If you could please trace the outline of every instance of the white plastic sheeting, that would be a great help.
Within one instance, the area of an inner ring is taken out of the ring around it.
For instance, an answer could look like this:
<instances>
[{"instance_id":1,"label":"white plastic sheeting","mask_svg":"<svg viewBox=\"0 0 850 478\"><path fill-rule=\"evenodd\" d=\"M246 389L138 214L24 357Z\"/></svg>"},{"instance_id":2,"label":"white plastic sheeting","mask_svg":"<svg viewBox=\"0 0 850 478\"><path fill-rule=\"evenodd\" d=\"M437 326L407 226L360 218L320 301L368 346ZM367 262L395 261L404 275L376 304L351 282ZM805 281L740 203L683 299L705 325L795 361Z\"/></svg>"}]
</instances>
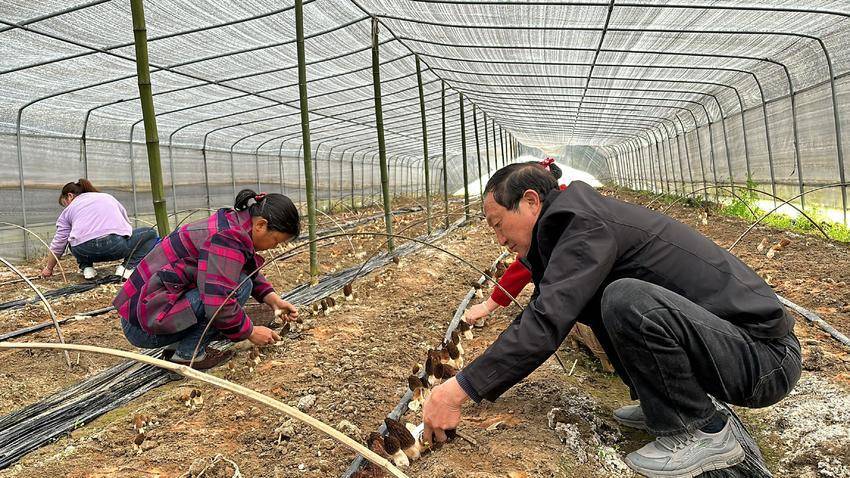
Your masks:
<instances>
[{"instance_id":1,"label":"white plastic sheeting","mask_svg":"<svg viewBox=\"0 0 850 478\"><path fill-rule=\"evenodd\" d=\"M384 117L392 186L404 194L422 193L423 147L414 55L421 57L434 191L442 188L441 87L446 85L446 148L450 191L462 186L459 92L465 94L467 169L473 178L502 159L502 132L530 148L577 147L583 152L561 160L602 180L655 191L684 193L710 184L744 184L747 177L783 196L846 179L843 159L849 148L839 131L850 127L850 5L845 1L668 1L354 0L306 0L304 6L308 88L319 198L379 192L370 49L371 15L382 23L379 31ZM152 80L170 210L228 204L235 188L250 186L297 195L302 183L293 1L154 0L145 2ZM117 0L5 0L0 9L0 220L23 223L19 203L23 194L29 224L45 223L57 212L56 187L83 175L132 204L139 215L150 211L143 134L135 73L130 3ZM841 189L827 189L809 198L822 205L847 208Z\"/></svg>"}]
</instances>

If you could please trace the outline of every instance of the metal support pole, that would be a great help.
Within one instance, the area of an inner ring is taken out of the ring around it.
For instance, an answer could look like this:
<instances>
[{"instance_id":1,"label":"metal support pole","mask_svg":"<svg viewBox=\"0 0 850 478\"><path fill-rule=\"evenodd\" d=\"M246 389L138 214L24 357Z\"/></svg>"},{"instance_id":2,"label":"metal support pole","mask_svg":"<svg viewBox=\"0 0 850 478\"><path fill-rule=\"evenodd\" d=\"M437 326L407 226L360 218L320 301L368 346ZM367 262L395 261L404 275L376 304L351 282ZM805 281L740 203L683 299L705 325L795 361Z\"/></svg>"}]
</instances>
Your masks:
<instances>
[{"instance_id":1,"label":"metal support pole","mask_svg":"<svg viewBox=\"0 0 850 478\"><path fill-rule=\"evenodd\" d=\"M481 206L483 212L483 178L481 160L481 152L480 147L479 132L477 122L477 109L475 104L473 104L473 118L475 137L476 150L477 166L478 169L477 173L479 189L479 199L482 201Z\"/></svg>"},{"instance_id":2,"label":"metal support pole","mask_svg":"<svg viewBox=\"0 0 850 478\"><path fill-rule=\"evenodd\" d=\"M350 160L351 162L351 175L350 182L351 204L351 208L353 211L356 210L355 199L355 183L354 176L355 178L354 159L355 153L352 153Z\"/></svg>"},{"instance_id":3,"label":"metal support pole","mask_svg":"<svg viewBox=\"0 0 850 478\"><path fill-rule=\"evenodd\" d=\"M153 202L157 225L160 236L164 237L170 232L166 202L164 197L163 182L160 160L159 144L148 61L147 38L143 4L143 0L131 0L131 12L133 24L138 83L144 123Z\"/></svg>"},{"instance_id":4,"label":"metal support pole","mask_svg":"<svg viewBox=\"0 0 850 478\"><path fill-rule=\"evenodd\" d=\"M310 247L310 267L311 283L316 284L319 272L316 240L316 210L314 200L313 178L312 169L310 135L308 98L307 91L306 64L304 43L303 8L303 0L295 0L296 39L298 64L299 92L299 102L301 117L302 143L304 155L304 165L308 215L308 224Z\"/></svg>"},{"instance_id":5,"label":"metal support pole","mask_svg":"<svg viewBox=\"0 0 850 478\"><path fill-rule=\"evenodd\" d=\"M284 142L281 142L279 149L278 160L279 169L280 191L281 195L285 195L285 189L284 170L283 163L282 150Z\"/></svg>"},{"instance_id":6,"label":"metal support pole","mask_svg":"<svg viewBox=\"0 0 850 478\"><path fill-rule=\"evenodd\" d=\"M496 170L500 169L499 163L498 150L498 145L496 137L496 133L495 118L491 122L492 129L491 127L493 142L494 169Z\"/></svg>"},{"instance_id":7,"label":"metal support pole","mask_svg":"<svg viewBox=\"0 0 850 478\"><path fill-rule=\"evenodd\" d=\"M484 141L487 160L487 164L488 182L491 175L490 158L490 152L489 141L487 135L487 118L486 113L483 113ZM482 203L482 209L483 207L483 201Z\"/></svg>"},{"instance_id":8,"label":"metal support pole","mask_svg":"<svg viewBox=\"0 0 850 478\"><path fill-rule=\"evenodd\" d=\"M424 93L421 70L420 58L417 54L415 58L419 97L420 111L422 126L423 156L424 158L424 175L426 202L426 213L427 231L429 235L432 233L432 220L431 203L430 180L430 170L428 146L427 131L427 125L425 108Z\"/></svg>"},{"instance_id":9,"label":"metal support pole","mask_svg":"<svg viewBox=\"0 0 850 478\"><path fill-rule=\"evenodd\" d=\"M502 157L502 165L503 167L507 165L507 157L503 130L501 126L499 126L499 144L500 150Z\"/></svg>"},{"instance_id":10,"label":"metal support pole","mask_svg":"<svg viewBox=\"0 0 850 478\"><path fill-rule=\"evenodd\" d=\"M460 123L461 133L462 163L462 167L464 187L464 210L465 220L469 220L470 216L469 199L469 181L467 159L467 145L465 123L465 114L463 94L459 94Z\"/></svg>"},{"instance_id":11,"label":"metal support pole","mask_svg":"<svg viewBox=\"0 0 850 478\"><path fill-rule=\"evenodd\" d=\"M381 183L386 231L388 235L387 242L388 251L392 253L394 249L393 232L388 179L386 149L384 136L383 117L381 99L380 68L378 41L378 32L379 24L377 18L373 16L372 21L372 66L374 89L376 125L378 141L380 163Z\"/></svg>"},{"instance_id":12,"label":"metal support pole","mask_svg":"<svg viewBox=\"0 0 850 478\"><path fill-rule=\"evenodd\" d=\"M442 123L442 162L443 170L442 174L443 178L443 185L444 207L445 212L444 223L445 228L448 229L450 222L448 212L449 214L448 188L447 173L447 165L446 124L445 91L445 81L441 80L442 89L441 90L441 101Z\"/></svg>"}]
</instances>

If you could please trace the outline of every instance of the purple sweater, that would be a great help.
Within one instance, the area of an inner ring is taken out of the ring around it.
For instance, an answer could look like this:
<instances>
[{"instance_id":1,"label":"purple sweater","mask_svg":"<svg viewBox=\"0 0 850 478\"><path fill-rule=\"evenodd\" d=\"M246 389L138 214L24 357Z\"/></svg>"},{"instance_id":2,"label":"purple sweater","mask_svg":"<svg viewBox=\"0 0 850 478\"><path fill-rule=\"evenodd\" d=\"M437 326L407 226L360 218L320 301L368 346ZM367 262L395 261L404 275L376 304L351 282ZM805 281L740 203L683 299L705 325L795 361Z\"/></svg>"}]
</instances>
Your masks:
<instances>
[{"instance_id":1,"label":"purple sweater","mask_svg":"<svg viewBox=\"0 0 850 478\"><path fill-rule=\"evenodd\" d=\"M62 211L57 220L57 231L49 248L59 257L63 254L68 243L72 246L76 246L85 242L111 234L130 236L133 232L125 208L110 194L90 192L79 195Z\"/></svg>"}]
</instances>

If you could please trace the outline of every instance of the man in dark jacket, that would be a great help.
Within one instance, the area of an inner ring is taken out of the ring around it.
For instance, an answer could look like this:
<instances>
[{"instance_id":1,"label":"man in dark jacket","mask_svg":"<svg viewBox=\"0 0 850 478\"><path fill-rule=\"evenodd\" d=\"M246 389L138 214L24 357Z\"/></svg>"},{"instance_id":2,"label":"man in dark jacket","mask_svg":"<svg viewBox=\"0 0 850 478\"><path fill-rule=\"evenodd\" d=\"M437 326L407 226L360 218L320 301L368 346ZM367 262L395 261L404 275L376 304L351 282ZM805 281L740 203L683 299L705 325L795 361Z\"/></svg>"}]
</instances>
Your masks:
<instances>
[{"instance_id":1,"label":"man in dark jacket","mask_svg":"<svg viewBox=\"0 0 850 478\"><path fill-rule=\"evenodd\" d=\"M788 394L799 378L801 367L800 346L793 332L794 319L788 316L772 289L740 260L689 227L665 215L602 195L585 183L575 182L561 192L550 174L534 163L511 164L495 173L486 186L483 210L500 243L519 255L529 266L536 289L528 306L481 356L444 384L435 388L424 405L425 439L445 440L444 430L454 429L460 421L460 407L468 399L493 401L540 366L557 349L577 321L592 327L620 376L640 403L615 410L615 419L622 424L646 430L659 438L627 456L627 465L645 476L692 477L705 470L729 467L745 457L724 416L716 412L709 395L739 406L762 407L774 404Z\"/></svg>"}]
</instances>

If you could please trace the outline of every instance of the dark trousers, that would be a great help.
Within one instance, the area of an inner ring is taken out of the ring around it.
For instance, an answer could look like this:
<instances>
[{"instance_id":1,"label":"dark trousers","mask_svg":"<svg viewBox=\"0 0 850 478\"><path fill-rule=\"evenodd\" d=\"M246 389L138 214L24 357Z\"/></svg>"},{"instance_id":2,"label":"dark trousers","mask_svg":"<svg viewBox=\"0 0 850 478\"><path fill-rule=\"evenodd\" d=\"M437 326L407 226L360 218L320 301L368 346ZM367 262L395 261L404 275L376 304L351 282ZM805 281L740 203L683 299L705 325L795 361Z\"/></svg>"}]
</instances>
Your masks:
<instances>
[{"instance_id":1,"label":"dark trousers","mask_svg":"<svg viewBox=\"0 0 850 478\"><path fill-rule=\"evenodd\" d=\"M90 240L70 248L72 254L77 261L81 270L87 267L93 267L93 263L126 259L125 268L134 269L138 264L153 248L157 241L157 233L152 227L136 228L129 237L113 234Z\"/></svg>"},{"instance_id":2,"label":"dark trousers","mask_svg":"<svg viewBox=\"0 0 850 478\"><path fill-rule=\"evenodd\" d=\"M161 335L154 335L150 334L137 325L123 319L121 321L122 326L125 336L131 344L137 347L151 349L168 346L175 343L175 356L184 360L190 360L197 345L201 340L201 336L209 321L206 315L205 308L197 288L188 291L185 295L190 304L197 319L197 323L189 328L173 334ZM224 337L212 325L204 335L197 357L198 361L204 358L206 345ZM248 279L236 292L235 297L238 303L243 306L251 296L253 283ZM239 279L240 283L248 276L241 274Z\"/></svg>"},{"instance_id":3,"label":"dark trousers","mask_svg":"<svg viewBox=\"0 0 850 478\"><path fill-rule=\"evenodd\" d=\"M694 430L707 423L716 410L708 395L734 405L756 408L772 405L786 396L797 382L801 372L800 344L792 332L783 338L768 340L755 339L742 329L668 289L636 279L620 279L607 286L601 296L598 314L582 314L581 321L591 326L619 375L630 388L633 398L639 398L651 433L657 436L671 435Z\"/></svg>"}]
</instances>

